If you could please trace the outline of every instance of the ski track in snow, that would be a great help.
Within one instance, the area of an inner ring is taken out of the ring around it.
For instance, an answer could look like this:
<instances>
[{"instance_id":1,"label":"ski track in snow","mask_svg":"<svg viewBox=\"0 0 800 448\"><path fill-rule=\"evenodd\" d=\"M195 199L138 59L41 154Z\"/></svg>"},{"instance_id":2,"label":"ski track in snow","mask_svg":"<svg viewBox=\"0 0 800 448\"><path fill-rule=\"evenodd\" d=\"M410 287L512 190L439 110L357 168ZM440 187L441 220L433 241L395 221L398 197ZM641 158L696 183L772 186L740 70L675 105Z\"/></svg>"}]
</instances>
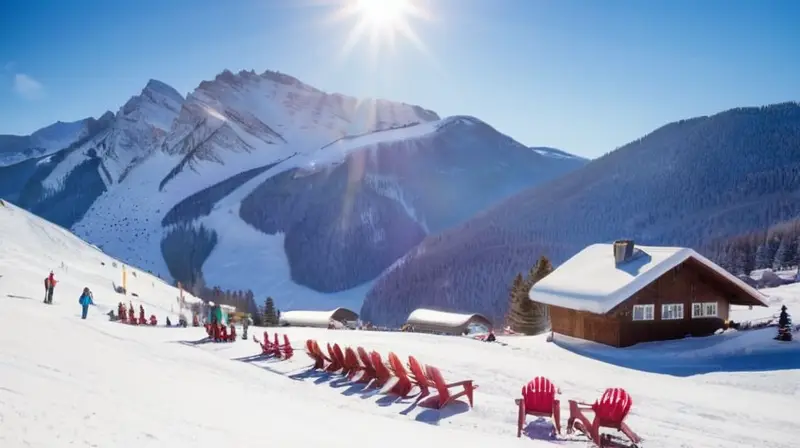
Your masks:
<instances>
[{"instance_id":1,"label":"ski track in snow","mask_svg":"<svg viewBox=\"0 0 800 448\"><path fill-rule=\"evenodd\" d=\"M177 290L131 266L128 289L141 297L124 297L112 291L112 282L120 283L120 264L68 232L9 204L0 213L0 349L0 447L112 446L116 447L249 446L268 428L270 446L301 448L311 446L352 447L353 443L390 447L492 446L497 447L587 447L586 441L545 440L517 439L515 399L526 382L538 374L547 376L561 388L562 425L567 424L567 399L595 400L606 387L625 387L635 400L628 424L644 438L643 447L728 448L791 448L800 437L800 419L794 411L800 397L800 369L717 372L679 376L619 366L643 361L651 370L668 370L678 365L699 370L723 359L745 363L754 356L772 355L795 360L800 356L800 341L781 343L772 340L774 328L617 349L557 336L554 344L541 337L498 337L503 344L489 344L465 338L394 332L340 331L306 328L281 328L298 352L289 362L258 359L259 346L243 339L231 344L196 344L206 336L199 328L132 327L108 321L104 314L121 300L144 304L147 314L175 318ZM364 392L335 378L292 378L311 364L301 349L307 338L376 350L385 357L390 351L441 367L446 380L474 379L478 385L473 410L462 401L439 411L412 406L412 401ZM766 290L775 306L785 302L791 309L800 309L800 284ZM42 305L42 278L53 268L58 282L53 306ZM85 285L93 290L96 304L85 321L79 320L78 294ZM529 423L526 434L547 434L547 422ZM264 328L251 328L251 333L261 339ZM737 316L746 316L751 310L736 310Z\"/></svg>"}]
</instances>

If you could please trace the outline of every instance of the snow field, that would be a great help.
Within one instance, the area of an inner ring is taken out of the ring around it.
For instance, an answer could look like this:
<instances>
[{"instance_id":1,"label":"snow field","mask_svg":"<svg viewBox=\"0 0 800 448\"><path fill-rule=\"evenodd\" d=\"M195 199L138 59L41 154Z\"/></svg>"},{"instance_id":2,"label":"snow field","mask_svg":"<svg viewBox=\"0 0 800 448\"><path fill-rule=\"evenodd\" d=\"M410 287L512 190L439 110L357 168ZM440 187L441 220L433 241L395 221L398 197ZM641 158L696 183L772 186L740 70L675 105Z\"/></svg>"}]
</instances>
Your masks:
<instances>
[{"instance_id":1,"label":"snow field","mask_svg":"<svg viewBox=\"0 0 800 448\"><path fill-rule=\"evenodd\" d=\"M112 446L116 447L207 446L247 446L262 440L279 447L333 446L440 447L444 445L509 447L588 446L585 441L517 439L515 399L526 382L541 374L561 388L562 424L566 424L568 399L594 401L606 387L624 387L635 400L628 424L646 440L641 446L708 448L729 447L790 448L800 439L800 418L794 410L800 397L800 365L777 370L769 365L777 358L800 360L800 342L780 343L771 340L774 328L617 349L561 337L549 344L544 337L499 337L500 343L485 343L466 338L392 332L341 331L307 328L267 329L288 335L297 352L289 361L259 360L260 347L249 340L226 344L198 343L206 337L202 328L134 327L108 321L104 313L123 297L111 290L119 275L110 258L62 229L9 205L0 208L0 369L0 447ZM302 350L306 338L379 351L384 358L392 351L439 367L448 381L472 379L478 384L473 410L462 401L439 411L412 406L412 401L365 392L336 378L294 378L312 363ZM138 272L128 289L138 289L148 314L155 313L161 322L175 302L178 290ZM59 281L53 307L42 304L42 279L53 268ZM93 289L96 303L85 322L79 318L78 294L84 285ZM800 308L800 290L794 284L771 291L791 308ZM528 431L538 438L548 432L547 421L530 425ZM264 329L251 328L250 333L261 339ZM759 359L759 367L746 366L748 359ZM734 359L748 369L732 369Z\"/></svg>"},{"instance_id":2,"label":"snow field","mask_svg":"<svg viewBox=\"0 0 800 448\"><path fill-rule=\"evenodd\" d=\"M463 428L495 435L498 443L515 437L516 408L513 403L523 385L537 375L547 376L561 389L562 425L566 425L568 399L594 401L609 387L623 387L633 396L634 406L628 422L645 440L646 447L703 447L750 446L790 447L800 434L800 418L793 414L774 411L797 402L800 370L728 373L723 372L685 377L653 373L624 368L574 353L569 341L561 341L557 344L547 343L545 337L498 337L506 346L481 342L461 337L447 337L419 334L329 330L305 328L280 328L267 331L288 334L298 353L289 361L258 360L249 362L272 373L288 375L300 372L312 362L302 351L306 338L316 338L324 348L327 342L379 351L385 360L391 350L403 359L412 354L421 362L439 366L448 382L471 378L480 386L475 394L475 409L468 410L464 402L438 412L419 408L408 409L412 400L393 402L391 398L362 394L334 380L304 379L319 391L321 399L336 401L346 398L365 412L379 413L388 417L412 419L443 427ZM259 353L261 348L252 343L226 345L203 345L201 349L212 351L225 358L238 359ZM669 350L660 356L658 347L651 347L648 362L666 367L676 363L690 364L692 360L682 360ZM588 344L614 362L636 354L625 349L621 350ZM800 343L786 349L786 356L800 356ZM735 338L719 337L722 346L736 343ZM258 339L262 338L262 329L251 329ZM685 349L691 352L693 340L687 342ZM715 355L707 350L699 355L709 357ZM543 446L559 444L537 440ZM535 433L544 435L548 431L533 429Z\"/></svg>"}]
</instances>

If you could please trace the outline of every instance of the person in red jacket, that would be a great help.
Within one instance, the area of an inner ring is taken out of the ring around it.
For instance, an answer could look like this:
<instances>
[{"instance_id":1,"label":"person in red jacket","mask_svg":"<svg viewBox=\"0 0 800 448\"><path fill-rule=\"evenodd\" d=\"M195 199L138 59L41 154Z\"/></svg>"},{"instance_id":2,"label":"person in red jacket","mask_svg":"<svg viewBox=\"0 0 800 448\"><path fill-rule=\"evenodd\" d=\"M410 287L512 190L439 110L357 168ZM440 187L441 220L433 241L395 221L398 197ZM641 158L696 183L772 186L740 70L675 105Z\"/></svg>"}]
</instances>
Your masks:
<instances>
[{"instance_id":1,"label":"person in red jacket","mask_svg":"<svg viewBox=\"0 0 800 448\"><path fill-rule=\"evenodd\" d=\"M54 289L57 282L54 277L54 273L50 270L49 276L45 278L44 282L45 288L45 296L44 303L48 304L52 304Z\"/></svg>"}]
</instances>

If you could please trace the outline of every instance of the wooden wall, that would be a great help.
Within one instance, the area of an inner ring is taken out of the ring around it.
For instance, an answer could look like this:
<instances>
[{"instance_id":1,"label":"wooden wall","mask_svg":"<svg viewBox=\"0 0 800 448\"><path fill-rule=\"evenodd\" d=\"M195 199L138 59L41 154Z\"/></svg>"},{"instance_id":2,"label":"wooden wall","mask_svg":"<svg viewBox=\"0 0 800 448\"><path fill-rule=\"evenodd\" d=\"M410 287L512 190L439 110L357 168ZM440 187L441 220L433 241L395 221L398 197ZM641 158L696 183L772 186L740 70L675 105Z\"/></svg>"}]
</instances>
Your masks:
<instances>
[{"instance_id":1,"label":"wooden wall","mask_svg":"<svg viewBox=\"0 0 800 448\"><path fill-rule=\"evenodd\" d=\"M727 287L706 269L693 260L689 260L683 264L671 270L605 315L601 315L550 306L550 318L553 331L562 334L615 346L623 347L642 342L677 339L688 335L697 336L708 336L723 326L724 321L728 319L729 305ZM692 318L692 304L700 302L718 302L718 318ZM661 304L683 303L684 307L684 318L679 320L661 320ZM632 321L632 310L634 304L654 304L654 321Z\"/></svg>"},{"instance_id":2,"label":"wooden wall","mask_svg":"<svg viewBox=\"0 0 800 448\"><path fill-rule=\"evenodd\" d=\"M590 340L614 346L620 346L620 322L616 319L610 316L594 314L589 312L579 311L553 306L549 306L549 312L552 329L554 332L583 339Z\"/></svg>"},{"instance_id":3,"label":"wooden wall","mask_svg":"<svg viewBox=\"0 0 800 448\"><path fill-rule=\"evenodd\" d=\"M642 342L676 339L688 336L707 336L723 326L724 321L728 318L729 302L726 295L719 287L719 282L694 263L686 262L673 269L640 291L611 312L621 320L620 338L621 346L627 346ZM718 302L718 318L692 318L692 304L704 302ZM634 304L655 304L654 321L632 321L632 310ZM662 320L661 304L683 303L684 309L683 320Z\"/></svg>"}]
</instances>

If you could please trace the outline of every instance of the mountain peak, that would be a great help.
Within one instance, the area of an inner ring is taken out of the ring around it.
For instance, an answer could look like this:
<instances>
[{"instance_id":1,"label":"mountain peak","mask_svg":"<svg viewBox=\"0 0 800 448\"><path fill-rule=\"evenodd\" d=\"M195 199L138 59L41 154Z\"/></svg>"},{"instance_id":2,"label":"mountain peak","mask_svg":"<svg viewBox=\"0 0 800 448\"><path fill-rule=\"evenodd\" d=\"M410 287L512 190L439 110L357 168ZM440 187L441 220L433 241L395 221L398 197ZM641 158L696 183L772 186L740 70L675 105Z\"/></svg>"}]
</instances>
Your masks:
<instances>
[{"instance_id":1,"label":"mountain peak","mask_svg":"<svg viewBox=\"0 0 800 448\"><path fill-rule=\"evenodd\" d=\"M177 94L182 97L174 88L167 84L161 81L154 79L149 79L147 83L142 92L150 90L150 91L163 92L167 92L171 94L173 92Z\"/></svg>"},{"instance_id":2,"label":"mountain peak","mask_svg":"<svg viewBox=\"0 0 800 448\"><path fill-rule=\"evenodd\" d=\"M154 79L150 79L142 91L140 96L147 96L154 101L159 101L158 96L162 97L168 101L171 101L181 103L184 101L184 97L175 89L171 86L161 81Z\"/></svg>"},{"instance_id":3,"label":"mountain peak","mask_svg":"<svg viewBox=\"0 0 800 448\"><path fill-rule=\"evenodd\" d=\"M157 127L165 131L169 129L172 121L178 113L185 98L172 87L165 83L154 79L150 79L142 90L140 94L132 97L123 105L117 115L119 117L127 117L134 120L141 120Z\"/></svg>"},{"instance_id":4,"label":"mountain peak","mask_svg":"<svg viewBox=\"0 0 800 448\"><path fill-rule=\"evenodd\" d=\"M298 79L292 76L277 71L265 70L261 75L262 78L266 79L282 84L290 86L294 86L309 90L315 92L322 93L321 91L304 83Z\"/></svg>"}]
</instances>

